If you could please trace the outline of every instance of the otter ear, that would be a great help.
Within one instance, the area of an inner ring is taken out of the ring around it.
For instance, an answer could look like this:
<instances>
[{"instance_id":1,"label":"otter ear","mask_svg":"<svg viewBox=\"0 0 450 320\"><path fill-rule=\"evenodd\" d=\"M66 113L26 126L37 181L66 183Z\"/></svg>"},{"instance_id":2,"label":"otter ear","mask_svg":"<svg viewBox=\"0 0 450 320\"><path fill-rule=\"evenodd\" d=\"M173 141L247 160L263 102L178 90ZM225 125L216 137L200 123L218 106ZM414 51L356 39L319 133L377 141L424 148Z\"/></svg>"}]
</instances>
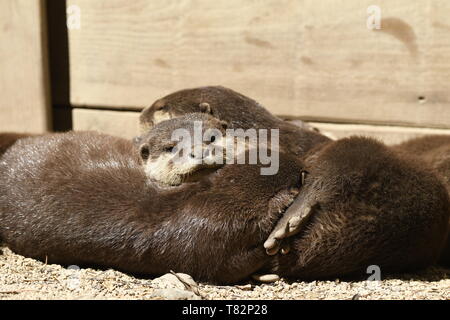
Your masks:
<instances>
[{"instance_id":1,"label":"otter ear","mask_svg":"<svg viewBox=\"0 0 450 320\"><path fill-rule=\"evenodd\" d=\"M160 99L153 103L153 105L149 108L153 108L156 111L160 111L166 109L167 106L166 103L163 99Z\"/></svg>"},{"instance_id":2,"label":"otter ear","mask_svg":"<svg viewBox=\"0 0 450 320\"><path fill-rule=\"evenodd\" d=\"M202 113L207 113L212 115L213 114L212 109L209 103L205 102L203 102L199 104L200 109Z\"/></svg>"},{"instance_id":3,"label":"otter ear","mask_svg":"<svg viewBox=\"0 0 450 320\"><path fill-rule=\"evenodd\" d=\"M148 144L144 144L140 146L140 150L139 151L141 159L144 161L148 160L148 159L150 155L150 149Z\"/></svg>"}]
</instances>

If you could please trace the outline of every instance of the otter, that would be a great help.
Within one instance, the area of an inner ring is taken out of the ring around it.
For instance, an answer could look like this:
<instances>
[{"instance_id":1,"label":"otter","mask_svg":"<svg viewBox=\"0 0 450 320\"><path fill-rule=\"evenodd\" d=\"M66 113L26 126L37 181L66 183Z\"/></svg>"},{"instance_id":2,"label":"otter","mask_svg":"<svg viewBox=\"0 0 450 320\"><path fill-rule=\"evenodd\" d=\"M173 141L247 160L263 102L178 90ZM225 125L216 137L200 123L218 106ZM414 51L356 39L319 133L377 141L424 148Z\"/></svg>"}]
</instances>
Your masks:
<instances>
[{"instance_id":1,"label":"otter","mask_svg":"<svg viewBox=\"0 0 450 320\"><path fill-rule=\"evenodd\" d=\"M409 140L400 144L393 146L394 149L400 152L405 152L420 158L430 166L437 173L441 176L450 194L450 135L428 135L425 136Z\"/></svg>"},{"instance_id":2,"label":"otter","mask_svg":"<svg viewBox=\"0 0 450 320\"><path fill-rule=\"evenodd\" d=\"M6 132L4 133L0 133L0 157L5 153L7 149L13 145L17 140L31 136L32 136L32 134L20 133Z\"/></svg>"},{"instance_id":3,"label":"otter","mask_svg":"<svg viewBox=\"0 0 450 320\"><path fill-rule=\"evenodd\" d=\"M353 137L334 142L318 145L307 154L301 177L303 186L297 198L284 214L281 223L288 219L287 227L282 234L278 231L277 238L281 239L300 231L296 236L289 240L281 255L276 255L271 262L259 271L277 274L281 276L312 279L346 275L359 273L364 274L368 266L376 264L384 271L403 271L425 267L435 262L442 248L447 231L442 222L449 218L449 200L443 186L437 177L428 173L421 162L409 157L401 157L381 143L369 138ZM154 180L159 181L159 171L178 171L173 167L178 165L183 168L185 164L181 162L175 163L168 157L155 152L155 156L148 161L158 163L158 167L149 163L147 172ZM147 161L149 153L148 146L159 143L161 136L150 132L147 139L143 139L141 149L142 158ZM271 238L265 244L269 254L273 255L279 250L273 250L275 246L268 246ZM174 127L170 119L159 124L169 129ZM182 179L172 179L168 181L164 178L160 183L180 182ZM292 225L292 215L297 218L296 225ZM173 144L166 143L166 147L172 148ZM189 161L189 166L197 166Z\"/></svg>"},{"instance_id":4,"label":"otter","mask_svg":"<svg viewBox=\"0 0 450 320\"><path fill-rule=\"evenodd\" d=\"M428 266L436 262L443 248L448 229L447 225L450 213L449 198L445 188L438 177L431 172L426 163L413 156L399 153L374 139L355 136L316 146L305 157L305 169L307 173L300 193L278 223L264 245L270 254L275 258L271 271L286 277L299 277L303 279L313 279L354 274L365 275L366 268L371 265L378 265L383 272L395 272L413 270ZM287 255L277 254L279 241L292 248Z\"/></svg>"},{"instance_id":5,"label":"otter","mask_svg":"<svg viewBox=\"0 0 450 320\"><path fill-rule=\"evenodd\" d=\"M225 284L243 280L268 264L272 258L266 254L263 244L276 222L295 197L300 187L303 164L294 156L280 153L279 172L273 176L259 174L261 165L225 164L206 175L198 175L197 179L180 179L181 184L172 186L157 183L147 176L144 160L149 158L145 146L138 152L131 141L93 132L69 132L21 139L8 149L0 161L0 238L16 253L51 263L112 268L135 274L160 275L171 271L187 273L200 281ZM223 124L216 119L200 117L204 129L213 127L223 131ZM156 139L151 151L161 154L172 152L163 140ZM173 119L176 128L192 129L192 119ZM191 171L187 170L181 174L191 175Z\"/></svg>"},{"instance_id":6,"label":"otter","mask_svg":"<svg viewBox=\"0 0 450 320\"><path fill-rule=\"evenodd\" d=\"M151 106L143 110L140 117L140 122L144 130L147 130L160 121L177 117L190 112L204 112L231 123L232 127L248 129L249 128L280 128L280 145L287 152L292 152L302 158L314 147L330 143L331 140L320 135L310 133L309 131L290 126L280 119L272 115L255 101L232 90L222 87L203 87L178 91L158 100ZM278 252L280 242L278 240L291 235L299 231L315 210L297 210L302 198L300 196L295 205L288 210L289 214L285 213L282 219L277 225L266 243L268 253L273 254ZM392 160L393 163L402 163L403 160L410 165L414 160L401 158ZM366 206L371 207L370 199L367 199ZM411 168L405 168L406 172L411 175ZM389 153L383 146L382 154ZM369 140L368 148L374 148ZM425 169L421 174L428 175ZM381 181L383 177L375 177ZM392 209L387 202L386 207ZM365 226L361 226L362 233ZM400 214L404 214L405 208ZM365 149L361 145L361 150ZM402 197L400 192L398 197Z\"/></svg>"},{"instance_id":7,"label":"otter","mask_svg":"<svg viewBox=\"0 0 450 320\"><path fill-rule=\"evenodd\" d=\"M399 152L407 153L418 157L429 165L442 180L446 187L450 196L450 135L428 135L425 136L409 140L403 143L393 146L393 148ZM448 236L445 247L440 258L439 263L446 266L450 266L450 236ZM450 231L450 219L447 226Z\"/></svg>"},{"instance_id":8,"label":"otter","mask_svg":"<svg viewBox=\"0 0 450 320\"><path fill-rule=\"evenodd\" d=\"M319 143L330 141L329 138L321 134L304 122L301 127L292 123L284 121L273 115L257 102L254 100L228 88L220 86L208 86L181 90L168 95L158 100L141 112L140 119L140 123L143 133L147 132L156 124L162 121L182 116L191 113L206 113L223 121L227 122L230 128L247 130L250 129L279 129L279 133L280 145L285 153L292 153L298 156L302 156L310 149ZM135 139L136 144L140 143L141 137Z\"/></svg>"}]
</instances>

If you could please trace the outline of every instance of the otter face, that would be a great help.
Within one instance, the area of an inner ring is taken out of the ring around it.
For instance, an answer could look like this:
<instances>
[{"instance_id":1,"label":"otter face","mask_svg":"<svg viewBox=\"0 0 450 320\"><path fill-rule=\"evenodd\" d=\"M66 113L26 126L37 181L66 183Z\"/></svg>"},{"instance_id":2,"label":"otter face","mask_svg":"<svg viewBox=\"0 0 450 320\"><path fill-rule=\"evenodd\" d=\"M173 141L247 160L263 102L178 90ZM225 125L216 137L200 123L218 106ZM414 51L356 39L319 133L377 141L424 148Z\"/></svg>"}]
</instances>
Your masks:
<instances>
[{"instance_id":1,"label":"otter face","mask_svg":"<svg viewBox=\"0 0 450 320\"><path fill-rule=\"evenodd\" d=\"M155 125L161 122L166 120L170 120L172 117L167 105L164 99L158 100L149 107L145 108L142 112L140 118L141 132L145 132L151 129Z\"/></svg>"},{"instance_id":2,"label":"otter face","mask_svg":"<svg viewBox=\"0 0 450 320\"><path fill-rule=\"evenodd\" d=\"M194 180L222 166L224 161L224 138L226 126L225 123L205 114L196 113L187 115L169 120L163 121L156 125L145 135L141 138L139 150L140 155L147 177L152 180L165 185L179 185L184 182Z\"/></svg>"}]
</instances>

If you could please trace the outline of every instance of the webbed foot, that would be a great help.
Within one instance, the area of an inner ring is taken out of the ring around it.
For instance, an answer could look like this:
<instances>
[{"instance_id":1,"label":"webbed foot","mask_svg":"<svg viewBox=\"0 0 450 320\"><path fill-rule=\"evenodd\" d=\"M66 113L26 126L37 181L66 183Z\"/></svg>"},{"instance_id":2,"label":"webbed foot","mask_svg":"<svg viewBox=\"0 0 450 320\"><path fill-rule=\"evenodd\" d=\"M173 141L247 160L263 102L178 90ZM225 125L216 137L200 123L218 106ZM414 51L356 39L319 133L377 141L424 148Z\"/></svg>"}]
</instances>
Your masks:
<instances>
[{"instance_id":1,"label":"webbed foot","mask_svg":"<svg viewBox=\"0 0 450 320\"><path fill-rule=\"evenodd\" d=\"M275 227L264 244L267 254L274 255L280 251L285 254L289 251L282 242L282 240L299 232L305 224L313 212L312 207L314 205L307 203L309 202L303 194L299 195L277 223Z\"/></svg>"}]
</instances>

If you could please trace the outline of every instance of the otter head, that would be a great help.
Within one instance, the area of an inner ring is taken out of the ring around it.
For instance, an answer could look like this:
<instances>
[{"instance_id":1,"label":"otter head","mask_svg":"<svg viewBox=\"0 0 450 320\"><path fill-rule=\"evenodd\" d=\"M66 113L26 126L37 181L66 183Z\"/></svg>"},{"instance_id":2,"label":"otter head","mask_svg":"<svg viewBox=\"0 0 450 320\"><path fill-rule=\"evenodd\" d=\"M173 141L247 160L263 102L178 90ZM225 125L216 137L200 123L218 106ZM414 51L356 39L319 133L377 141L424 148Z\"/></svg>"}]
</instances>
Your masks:
<instances>
[{"instance_id":1,"label":"otter head","mask_svg":"<svg viewBox=\"0 0 450 320\"><path fill-rule=\"evenodd\" d=\"M163 121L154 126L147 134L143 135L140 142L139 151L141 160L148 178L161 184L166 185L178 185L186 181L192 181L222 166L225 161L224 156L224 151L225 131L227 127L226 123L206 114L198 113L194 113L179 117L169 120Z\"/></svg>"},{"instance_id":2,"label":"otter head","mask_svg":"<svg viewBox=\"0 0 450 320\"><path fill-rule=\"evenodd\" d=\"M142 133L147 131L157 124L163 121L183 116L184 115L192 113L206 113L217 117L212 105L216 102L217 91L218 92L225 90L225 88L217 87L199 87L201 88L187 89L178 91L168 95L158 100L142 111L139 119Z\"/></svg>"}]
</instances>

